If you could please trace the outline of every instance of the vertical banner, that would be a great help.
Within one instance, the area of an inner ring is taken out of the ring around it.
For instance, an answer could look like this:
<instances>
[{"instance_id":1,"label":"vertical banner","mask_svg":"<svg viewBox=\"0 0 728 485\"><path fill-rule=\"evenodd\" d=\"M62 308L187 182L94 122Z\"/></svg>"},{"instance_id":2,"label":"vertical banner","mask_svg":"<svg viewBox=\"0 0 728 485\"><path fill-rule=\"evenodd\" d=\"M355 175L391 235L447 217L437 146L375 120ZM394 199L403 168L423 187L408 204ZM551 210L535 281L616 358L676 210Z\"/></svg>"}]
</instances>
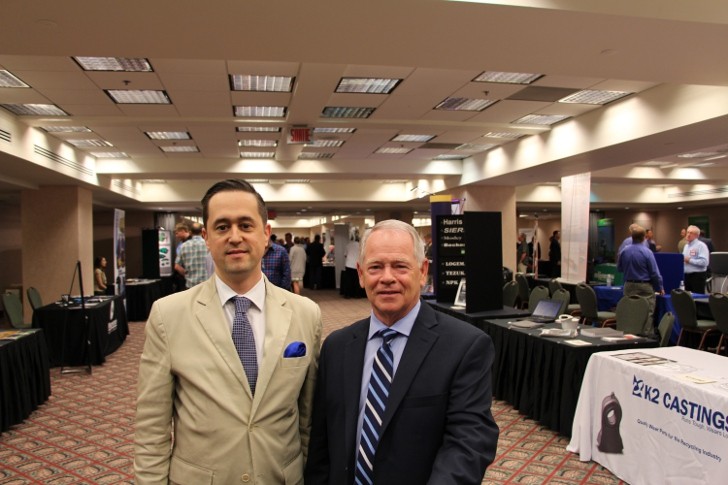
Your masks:
<instances>
[{"instance_id":1,"label":"vertical banner","mask_svg":"<svg viewBox=\"0 0 728 485\"><path fill-rule=\"evenodd\" d=\"M114 246L114 270L115 294L125 294L126 257L125 246L125 211L119 209L115 209L114 216L114 236L113 240Z\"/></svg>"},{"instance_id":2,"label":"vertical banner","mask_svg":"<svg viewBox=\"0 0 728 485\"><path fill-rule=\"evenodd\" d=\"M570 282L580 282L586 280L589 227L590 185L590 173L584 173L561 178L562 198L561 243L562 248L561 279Z\"/></svg>"},{"instance_id":3,"label":"vertical banner","mask_svg":"<svg viewBox=\"0 0 728 485\"><path fill-rule=\"evenodd\" d=\"M173 266L172 261L172 240L171 231L159 229L158 234L159 267L159 273L161 277L168 277L172 276L172 270Z\"/></svg>"},{"instance_id":4,"label":"vertical banner","mask_svg":"<svg viewBox=\"0 0 728 485\"><path fill-rule=\"evenodd\" d=\"M464 217L460 215L438 215L435 220L437 249L436 269L435 273L436 277L436 298L438 302L453 303L455 299L460 282L465 276L465 238Z\"/></svg>"}]
</instances>

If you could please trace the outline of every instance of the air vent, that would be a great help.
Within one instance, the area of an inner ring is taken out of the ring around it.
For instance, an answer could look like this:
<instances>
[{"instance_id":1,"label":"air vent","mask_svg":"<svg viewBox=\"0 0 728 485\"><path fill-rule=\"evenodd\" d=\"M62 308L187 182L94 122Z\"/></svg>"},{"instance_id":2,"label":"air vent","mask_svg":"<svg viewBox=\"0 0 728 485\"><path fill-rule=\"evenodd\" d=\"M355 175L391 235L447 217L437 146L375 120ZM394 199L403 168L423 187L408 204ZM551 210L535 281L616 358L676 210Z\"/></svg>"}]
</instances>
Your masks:
<instances>
[{"instance_id":1,"label":"air vent","mask_svg":"<svg viewBox=\"0 0 728 485\"><path fill-rule=\"evenodd\" d=\"M462 144L458 143L440 143L435 142L431 143L426 143L418 147L418 149L434 149L444 151L454 150Z\"/></svg>"},{"instance_id":2,"label":"air vent","mask_svg":"<svg viewBox=\"0 0 728 485\"><path fill-rule=\"evenodd\" d=\"M134 186L119 179L113 179L111 183L119 189L125 192L137 193Z\"/></svg>"},{"instance_id":3,"label":"air vent","mask_svg":"<svg viewBox=\"0 0 728 485\"><path fill-rule=\"evenodd\" d=\"M94 176L96 172L78 163L65 158L51 151L37 145L34 145L34 151L35 153L58 163L78 172L88 176Z\"/></svg>"},{"instance_id":4,"label":"air vent","mask_svg":"<svg viewBox=\"0 0 728 485\"><path fill-rule=\"evenodd\" d=\"M11 136L10 132L0 129L0 139L9 143L11 142Z\"/></svg>"}]
</instances>

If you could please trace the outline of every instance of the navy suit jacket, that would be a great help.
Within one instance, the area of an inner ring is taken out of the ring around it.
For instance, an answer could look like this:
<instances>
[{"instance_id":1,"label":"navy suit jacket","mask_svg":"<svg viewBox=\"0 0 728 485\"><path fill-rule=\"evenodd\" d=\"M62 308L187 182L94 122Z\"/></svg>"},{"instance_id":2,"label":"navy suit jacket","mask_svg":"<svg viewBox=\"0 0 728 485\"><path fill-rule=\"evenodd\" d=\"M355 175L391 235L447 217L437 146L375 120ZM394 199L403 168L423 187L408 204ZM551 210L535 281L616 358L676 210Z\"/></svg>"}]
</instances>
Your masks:
<instances>
[{"instance_id":1,"label":"navy suit jacket","mask_svg":"<svg viewBox=\"0 0 728 485\"><path fill-rule=\"evenodd\" d=\"M494 459L499 431L491 412L491 368L494 358L494 349L490 337L471 325L436 311L423 302L395 374L383 420L380 442L375 456L374 479L376 485L397 484L480 485L487 467ZM335 332L326 339L322 348L314 403L312 429L305 478L306 485L336 485L353 484L354 476L357 424L364 356L369 327L368 318Z\"/></svg>"}]
</instances>

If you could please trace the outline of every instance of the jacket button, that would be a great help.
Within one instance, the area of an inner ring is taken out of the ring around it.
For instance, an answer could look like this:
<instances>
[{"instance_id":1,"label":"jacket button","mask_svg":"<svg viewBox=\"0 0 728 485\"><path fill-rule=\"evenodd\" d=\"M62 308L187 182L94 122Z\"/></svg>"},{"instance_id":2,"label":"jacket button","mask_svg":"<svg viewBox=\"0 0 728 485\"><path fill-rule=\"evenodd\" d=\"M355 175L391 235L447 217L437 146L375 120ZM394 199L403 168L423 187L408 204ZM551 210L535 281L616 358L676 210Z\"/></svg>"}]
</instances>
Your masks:
<instances>
[{"instance_id":1,"label":"jacket button","mask_svg":"<svg viewBox=\"0 0 728 485\"><path fill-rule=\"evenodd\" d=\"M241 478L243 482L247 482L246 483L250 481L250 475L246 474L243 474Z\"/></svg>"}]
</instances>

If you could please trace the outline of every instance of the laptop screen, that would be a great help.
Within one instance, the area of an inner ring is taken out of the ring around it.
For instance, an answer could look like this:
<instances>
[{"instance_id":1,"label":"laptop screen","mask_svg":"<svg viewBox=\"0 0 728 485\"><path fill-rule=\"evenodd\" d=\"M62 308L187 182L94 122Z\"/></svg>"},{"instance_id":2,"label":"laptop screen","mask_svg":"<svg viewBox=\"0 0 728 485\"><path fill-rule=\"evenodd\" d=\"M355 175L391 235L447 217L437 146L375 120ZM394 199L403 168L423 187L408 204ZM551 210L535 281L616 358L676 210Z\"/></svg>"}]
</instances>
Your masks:
<instances>
[{"instance_id":1,"label":"laptop screen","mask_svg":"<svg viewBox=\"0 0 728 485\"><path fill-rule=\"evenodd\" d=\"M550 318L555 319L558 315L561 305L561 301L549 299L543 299L538 302L537 305L532 314L532 316L536 317L545 318Z\"/></svg>"}]
</instances>

